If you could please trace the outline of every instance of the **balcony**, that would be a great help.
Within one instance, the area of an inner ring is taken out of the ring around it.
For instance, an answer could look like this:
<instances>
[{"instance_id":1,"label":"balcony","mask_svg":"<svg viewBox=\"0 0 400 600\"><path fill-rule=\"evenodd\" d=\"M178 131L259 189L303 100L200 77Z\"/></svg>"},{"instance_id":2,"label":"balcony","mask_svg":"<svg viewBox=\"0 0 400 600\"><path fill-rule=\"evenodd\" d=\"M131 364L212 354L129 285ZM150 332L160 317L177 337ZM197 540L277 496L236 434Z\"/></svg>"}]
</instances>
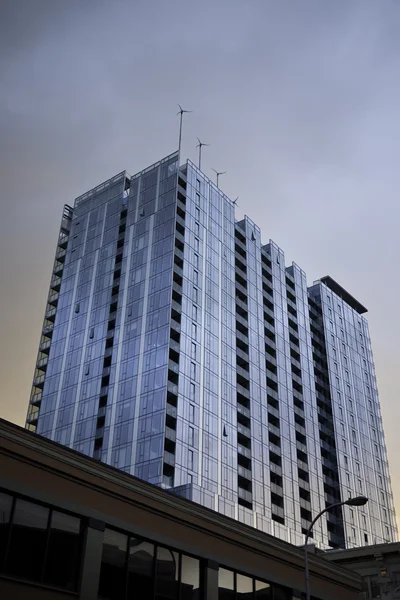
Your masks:
<instances>
[{"instance_id":1,"label":"balcony","mask_svg":"<svg viewBox=\"0 0 400 600\"><path fill-rule=\"evenodd\" d=\"M62 262L64 258L65 260L66 250L64 249L60 249L62 250L57 251L56 256L56 260Z\"/></svg>"},{"instance_id":2,"label":"balcony","mask_svg":"<svg viewBox=\"0 0 400 600\"><path fill-rule=\"evenodd\" d=\"M183 277L183 269L180 267L175 263L174 264L174 272L181 277Z\"/></svg>"},{"instance_id":3,"label":"balcony","mask_svg":"<svg viewBox=\"0 0 400 600\"><path fill-rule=\"evenodd\" d=\"M175 352L179 353L180 349L180 344L174 340L170 339L169 345L170 349L175 351Z\"/></svg>"},{"instance_id":4,"label":"balcony","mask_svg":"<svg viewBox=\"0 0 400 600\"><path fill-rule=\"evenodd\" d=\"M95 438L96 440L99 439L103 438L104 434L104 426L96 429Z\"/></svg>"},{"instance_id":5,"label":"balcony","mask_svg":"<svg viewBox=\"0 0 400 600\"><path fill-rule=\"evenodd\" d=\"M45 371L47 367L48 362L48 358L46 355L46 357L39 360L36 365L37 368L43 371Z\"/></svg>"},{"instance_id":6,"label":"balcony","mask_svg":"<svg viewBox=\"0 0 400 600\"><path fill-rule=\"evenodd\" d=\"M166 451L164 453L164 463L169 465L173 467L175 466L175 456L173 453Z\"/></svg>"},{"instance_id":7,"label":"balcony","mask_svg":"<svg viewBox=\"0 0 400 600\"><path fill-rule=\"evenodd\" d=\"M239 423L237 425L237 431L241 434L251 439L251 435L250 428L247 427Z\"/></svg>"},{"instance_id":8,"label":"balcony","mask_svg":"<svg viewBox=\"0 0 400 600\"><path fill-rule=\"evenodd\" d=\"M250 410L242 405L243 404L238 403L237 406L237 412L244 416L248 418L250 418Z\"/></svg>"},{"instance_id":9,"label":"balcony","mask_svg":"<svg viewBox=\"0 0 400 600\"><path fill-rule=\"evenodd\" d=\"M178 364L174 361L170 359L168 363L168 366L169 370L176 374L179 374L179 364Z\"/></svg>"},{"instance_id":10,"label":"balcony","mask_svg":"<svg viewBox=\"0 0 400 600\"><path fill-rule=\"evenodd\" d=\"M248 469L239 465L238 468L238 475L247 479L250 481L252 480L252 475L251 470Z\"/></svg>"},{"instance_id":11,"label":"balcony","mask_svg":"<svg viewBox=\"0 0 400 600\"><path fill-rule=\"evenodd\" d=\"M31 397L30 401L31 405L36 406L40 405L40 403L42 399L42 392L40 392L31 396Z\"/></svg>"},{"instance_id":12,"label":"balcony","mask_svg":"<svg viewBox=\"0 0 400 600\"><path fill-rule=\"evenodd\" d=\"M241 376L244 380L249 381L249 376L250 378L249 372L240 366L238 364L236 367L236 371L237 375Z\"/></svg>"},{"instance_id":13,"label":"balcony","mask_svg":"<svg viewBox=\"0 0 400 600\"><path fill-rule=\"evenodd\" d=\"M172 405L167 402L166 407L166 414L176 419L177 417L177 407L176 407Z\"/></svg>"},{"instance_id":14,"label":"balcony","mask_svg":"<svg viewBox=\"0 0 400 600\"><path fill-rule=\"evenodd\" d=\"M55 291L58 292L59 292L61 284L61 280L59 277L55 276L56 277L53 277L50 284L50 288Z\"/></svg>"},{"instance_id":15,"label":"balcony","mask_svg":"<svg viewBox=\"0 0 400 600\"><path fill-rule=\"evenodd\" d=\"M249 503L252 503L252 496L251 492L248 491L243 489L240 487L238 487L238 497L245 501Z\"/></svg>"},{"instance_id":16,"label":"balcony","mask_svg":"<svg viewBox=\"0 0 400 600\"><path fill-rule=\"evenodd\" d=\"M283 491L282 487L272 482L271 482L270 486L271 492L279 496L283 496Z\"/></svg>"},{"instance_id":17,"label":"balcony","mask_svg":"<svg viewBox=\"0 0 400 600\"><path fill-rule=\"evenodd\" d=\"M49 348L50 349L51 342L50 340L46 340L48 341L41 342L39 348L41 352L48 353Z\"/></svg>"},{"instance_id":18,"label":"balcony","mask_svg":"<svg viewBox=\"0 0 400 600\"><path fill-rule=\"evenodd\" d=\"M279 517L282 519L284 519L284 509L275 504L272 504L271 509L272 515L274 515Z\"/></svg>"},{"instance_id":19,"label":"balcony","mask_svg":"<svg viewBox=\"0 0 400 600\"><path fill-rule=\"evenodd\" d=\"M269 414L279 419L280 415L279 412L280 411L269 404L267 409Z\"/></svg>"},{"instance_id":20,"label":"balcony","mask_svg":"<svg viewBox=\"0 0 400 600\"><path fill-rule=\"evenodd\" d=\"M53 274L58 276L60 277L63 271L63 264L59 263L60 264L55 264L53 268Z\"/></svg>"},{"instance_id":21,"label":"balcony","mask_svg":"<svg viewBox=\"0 0 400 600\"><path fill-rule=\"evenodd\" d=\"M173 329L178 333L182 332L181 331L181 327L180 323L178 323L175 319L171 318L171 329Z\"/></svg>"},{"instance_id":22,"label":"balcony","mask_svg":"<svg viewBox=\"0 0 400 600\"><path fill-rule=\"evenodd\" d=\"M274 425L270 423L269 422L268 427L269 432L270 432L280 438L281 435L280 430L279 428Z\"/></svg>"},{"instance_id":23,"label":"balcony","mask_svg":"<svg viewBox=\"0 0 400 600\"><path fill-rule=\"evenodd\" d=\"M277 475L282 476L282 471L281 466L278 465L270 461L270 471L276 474Z\"/></svg>"},{"instance_id":24,"label":"balcony","mask_svg":"<svg viewBox=\"0 0 400 600\"><path fill-rule=\"evenodd\" d=\"M300 478L299 477L298 482L299 487L307 491L310 491L310 486L309 482L306 481Z\"/></svg>"},{"instance_id":25,"label":"balcony","mask_svg":"<svg viewBox=\"0 0 400 600\"><path fill-rule=\"evenodd\" d=\"M34 378L33 383L34 386L39 388L43 388L45 377L45 375L44 374Z\"/></svg>"},{"instance_id":26,"label":"balcony","mask_svg":"<svg viewBox=\"0 0 400 600\"><path fill-rule=\"evenodd\" d=\"M48 309L45 314L45 318L51 321L54 321L57 310L56 308L50 308L52 309Z\"/></svg>"},{"instance_id":27,"label":"balcony","mask_svg":"<svg viewBox=\"0 0 400 600\"><path fill-rule=\"evenodd\" d=\"M271 451L275 454L279 456L280 456L281 450L281 448L275 444L273 442L269 441L269 447L270 451Z\"/></svg>"},{"instance_id":28,"label":"balcony","mask_svg":"<svg viewBox=\"0 0 400 600\"><path fill-rule=\"evenodd\" d=\"M165 437L170 440L174 442L176 441L176 431L173 429L167 426L166 425L165 432Z\"/></svg>"},{"instance_id":29,"label":"balcony","mask_svg":"<svg viewBox=\"0 0 400 600\"><path fill-rule=\"evenodd\" d=\"M172 395L178 396L178 385L168 381L167 384L167 390L168 392L174 394Z\"/></svg>"},{"instance_id":30,"label":"balcony","mask_svg":"<svg viewBox=\"0 0 400 600\"><path fill-rule=\"evenodd\" d=\"M179 249L180 248L175 248L174 255L175 253L175 256L182 260L184 259L184 252Z\"/></svg>"},{"instance_id":31,"label":"balcony","mask_svg":"<svg viewBox=\"0 0 400 600\"><path fill-rule=\"evenodd\" d=\"M250 399L250 394L249 390L242 386L241 384L237 383L236 386L237 392L239 393L243 396L248 399Z\"/></svg>"},{"instance_id":32,"label":"balcony","mask_svg":"<svg viewBox=\"0 0 400 600\"><path fill-rule=\"evenodd\" d=\"M97 418L99 419L105 417L106 411L106 406L103 406L98 409Z\"/></svg>"},{"instance_id":33,"label":"balcony","mask_svg":"<svg viewBox=\"0 0 400 600\"><path fill-rule=\"evenodd\" d=\"M27 423L34 425L36 425L38 421L39 414L38 410L37 412L29 414L27 417Z\"/></svg>"},{"instance_id":34,"label":"balcony","mask_svg":"<svg viewBox=\"0 0 400 600\"><path fill-rule=\"evenodd\" d=\"M251 450L240 444L237 445L238 451L239 453L247 458L251 459Z\"/></svg>"},{"instance_id":35,"label":"balcony","mask_svg":"<svg viewBox=\"0 0 400 600\"><path fill-rule=\"evenodd\" d=\"M56 307L58 303L59 296L58 292L53 292L49 295L48 300L48 304L50 304L52 306Z\"/></svg>"}]
</instances>

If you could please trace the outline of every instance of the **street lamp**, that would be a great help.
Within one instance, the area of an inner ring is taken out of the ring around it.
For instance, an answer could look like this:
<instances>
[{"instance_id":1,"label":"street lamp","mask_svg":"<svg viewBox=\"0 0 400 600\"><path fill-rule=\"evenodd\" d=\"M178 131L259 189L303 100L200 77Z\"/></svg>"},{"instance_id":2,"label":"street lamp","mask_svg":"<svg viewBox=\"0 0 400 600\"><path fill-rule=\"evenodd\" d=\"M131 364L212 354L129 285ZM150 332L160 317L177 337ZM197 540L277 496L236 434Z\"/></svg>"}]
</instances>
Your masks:
<instances>
[{"instance_id":1,"label":"street lamp","mask_svg":"<svg viewBox=\"0 0 400 600\"><path fill-rule=\"evenodd\" d=\"M306 596L306 600L310 600L310 583L308 561L308 541L314 525L319 518L326 512L332 508L341 506L345 505L352 506L363 506L368 502L368 498L364 496L356 496L358 497L350 498L347 500L329 505L316 516L310 525L307 531L305 539L305 578Z\"/></svg>"}]
</instances>

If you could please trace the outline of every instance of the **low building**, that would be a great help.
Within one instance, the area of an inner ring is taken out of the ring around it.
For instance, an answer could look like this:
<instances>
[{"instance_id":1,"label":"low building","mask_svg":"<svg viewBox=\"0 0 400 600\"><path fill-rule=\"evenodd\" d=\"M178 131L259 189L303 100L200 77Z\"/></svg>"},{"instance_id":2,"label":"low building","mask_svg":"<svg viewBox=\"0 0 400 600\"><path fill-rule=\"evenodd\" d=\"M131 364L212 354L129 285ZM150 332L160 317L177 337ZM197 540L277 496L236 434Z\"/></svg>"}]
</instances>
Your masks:
<instances>
[{"instance_id":1,"label":"low building","mask_svg":"<svg viewBox=\"0 0 400 600\"><path fill-rule=\"evenodd\" d=\"M183 600L291 600L302 597L304 589L304 550L189 501L0 419L0 598L23 600L50 599L115 600L133 598ZM361 578L356 574L331 564L319 556L310 556L311 586L313 598L323 600L357 600L361 589Z\"/></svg>"},{"instance_id":2,"label":"low building","mask_svg":"<svg viewBox=\"0 0 400 600\"><path fill-rule=\"evenodd\" d=\"M330 562L332 562L341 567L352 570L361 576L363 581L363 593L362 597L366 599L400 600L400 542L386 544L379 544L361 548L326 552L323 556Z\"/></svg>"}]
</instances>

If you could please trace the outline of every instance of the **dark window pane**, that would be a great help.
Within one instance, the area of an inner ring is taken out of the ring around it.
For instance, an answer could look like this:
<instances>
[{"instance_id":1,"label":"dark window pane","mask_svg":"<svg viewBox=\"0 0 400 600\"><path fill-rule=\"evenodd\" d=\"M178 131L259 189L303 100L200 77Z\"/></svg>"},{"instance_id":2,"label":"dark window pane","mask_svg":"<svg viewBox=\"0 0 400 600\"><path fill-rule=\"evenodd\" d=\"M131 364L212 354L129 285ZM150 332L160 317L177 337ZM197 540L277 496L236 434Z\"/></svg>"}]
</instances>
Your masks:
<instances>
[{"instance_id":1,"label":"dark window pane","mask_svg":"<svg viewBox=\"0 0 400 600\"><path fill-rule=\"evenodd\" d=\"M126 568L127 545L128 539L126 535L106 528L104 535L103 552L100 578L99 593L99 597L114 600L121 600L125 598Z\"/></svg>"},{"instance_id":2,"label":"dark window pane","mask_svg":"<svg viewBox=\"0 0 400 600\"><path fill-rule=\"evenodd\" d=\"M178 581L179 571L179 555L176 553L166 548L161 547L157 547L156 574L156 600L171 599L176 599L178 596L179 585Z\"/></svg>"},{"instance_id":3,"label":"dark window pane","mask_svg":"<svg viewBox=\"0 0 400 600\"><path fill-rule=\"evenodd\" d=\"M10 518L13 498L7 494L0 493L0 573L3 569L4 565L5 553L8 539L9 525Z\"/></svg>"},{"instance_id":4,"label":"dark window pane","mask_svg":"<svg viewBox=\"0 0 400 600\"><path fill-rule=\"evenodd\" d=\"M199 600L200 596L200 567L199 560L182 554L181 559L181 600Z\"/></svg>"},{"instance_id":5,"label":"dark window pane","mask_svg":"<svg viewBox=\"0 0 400 600\"><path fill-rule=\"evenodd\" d=\"M234 572L226 569L219 568L218 582L219 590L219 600L235 600L234 581Z\"/></svg>"},{"instance_id":6,"label":"dark window pane","mask_svg":"<svg viewBox=\"0 0 400 600\"><path fill-rule=\"evenodd\" d=\"M286 588L273 584L272 589L273 587L273 599L276 600L292 600L293 596L292 597L292 592L287 588Z\"/></svg>"},{"instance_id":7,"label":"dark window pane","mask_svg":"<svg viewBox=\"0 0 400 600\"><path fill-rule=\"evenodd\" d=\"M128 572L128 599L132 599L136 597L138 588L140 591L140 596L141 600L153 599L153 573L154 551L154 545L150 543L141 541L140 539L130 538L129 545Z\"/></svg>"},{"instance_id":8,"label":"dark window pane","mask_svg":"<svg viewBox=\"0 0 400 600\"><path fill-rule=\"evenodd\" d=\"M60 512L54 511L51 520L51 525L44 580L48 584L60 587L65 590L76 591L78 586L81 547L80 524L80 519Z\"/></svg>"},{"instance_id":9,"label":"dark window pane","mask_svg":"<svg viewBox=\"0 0 400 600\"><path fill-rule=\"evenodd\" d=\"M11 533L11 537L9 550L7 558L6 571L9 574L34 581L41 581L43 572L45 553L48 521L49 513L48 509L33 503L18 499L16 503Z\"/></svg>"},{"instance_id":10,"label":"dark window pane","mask_svg":"<svg viewBox=\"0 0 400 600\"><path fill-rule=\"evenodd\" d=\"M272 591L270 585L270 584L256 580L255 583L255 600L268 600L272 598Z\"/></svg>"}]
</instances>

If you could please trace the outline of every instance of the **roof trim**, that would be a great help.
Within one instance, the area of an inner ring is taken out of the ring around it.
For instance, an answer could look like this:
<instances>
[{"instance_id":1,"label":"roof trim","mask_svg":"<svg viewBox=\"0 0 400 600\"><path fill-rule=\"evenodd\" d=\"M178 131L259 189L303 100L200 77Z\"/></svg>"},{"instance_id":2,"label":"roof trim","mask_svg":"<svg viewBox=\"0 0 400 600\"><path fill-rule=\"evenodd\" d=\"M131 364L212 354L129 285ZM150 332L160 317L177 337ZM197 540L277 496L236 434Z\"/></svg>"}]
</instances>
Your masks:
<instances>
[{"instance_id":1,"label":"roof trim","mask_svg":"<svg viewBox=\"0 0 400 600\"><path fill-rule=\"evenodd\" d=\"M365 307L358 301L348 292L330 276L325 276L320 278L320 282L324 284L336 294L352 308L361 315L369 311Z\"/></svg>"}]
</instances>

